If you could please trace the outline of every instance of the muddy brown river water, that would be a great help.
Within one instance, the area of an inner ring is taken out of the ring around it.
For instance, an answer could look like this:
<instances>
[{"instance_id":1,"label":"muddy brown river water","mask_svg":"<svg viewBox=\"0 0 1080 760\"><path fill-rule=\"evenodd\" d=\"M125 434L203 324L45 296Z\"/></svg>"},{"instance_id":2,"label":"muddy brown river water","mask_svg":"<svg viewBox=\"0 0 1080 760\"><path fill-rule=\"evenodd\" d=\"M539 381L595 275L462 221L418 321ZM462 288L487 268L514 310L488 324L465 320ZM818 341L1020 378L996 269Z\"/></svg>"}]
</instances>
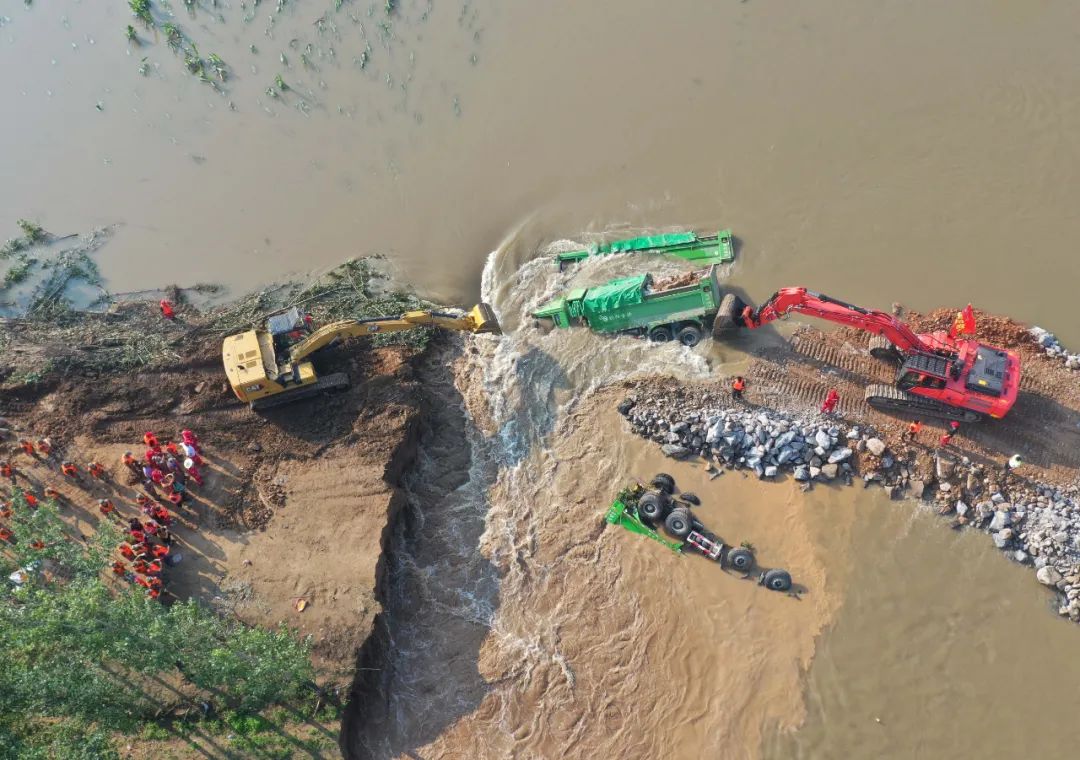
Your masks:
<instances>
[{"instance_id":1,"label":"muddy brown river water","mask_svg":"<svg viewBox=\"0 0 1080 760\"><path fill-rule=\"evenodd\" d=\"M55 3L0 2L0 225L32 217L57 234L117 225L97 259L114 292L173 283L223 282L238 292L294 273L325 270L351 255L383 253L432 299L465 303L484 293L512 333L498 350L486 344L461 391L495 398L494 422L453 499L464 526L447 544L417 545L407 583L436 577L444 558L482 552L505 575L496 589L464 564L431 593L469 644L463 653L434 631L426 641L453 664L443 675L468 679L462 705L429 712L422 685L440 680L417 650L403 656L397 683L416 687L394 701L397 730L367 737L376 757L409 750L456 758L465 747L483 757L995 757L1075 755L1080 631L1058 620L1028 574L1008 564L981 535L956 535L910 505L886 503L869 491L822 489L804 496L785 483L761 489L733 474L711 484L684 465L678 474L698 488L721 533L751 538L765 559L797 569L809 591L801 602L780 598L632 536L605 534L593 545L551 519L534 500L582 511L594 525L618 480L659 468L655 453L621 435L617 420L566 422L589 387L638 371L673 371L689 375L736 367L743 358L729 348L700 347L695 354L588 336L524 336L524 312L568 282L529 262L556 241L643 230L734 227L740 256L725 276L759 300L784 284L802 284L872 307L974 305L1048 327L1076 351L1080 333L1074 310L1080 231L1080 4L1066 0L749 2L401 1L388 17L380 1L173 1L174 21L203 57L220 55L229 75L214 88L190 75L164 40L165 3L154 2L158 31L136 27L140 43L124 41L130 13L122 0ZM597 278L624 273L617 262L578 275ZM421 503L437 488L421 482L412 493Z\"/></svg>"}]
</instances>

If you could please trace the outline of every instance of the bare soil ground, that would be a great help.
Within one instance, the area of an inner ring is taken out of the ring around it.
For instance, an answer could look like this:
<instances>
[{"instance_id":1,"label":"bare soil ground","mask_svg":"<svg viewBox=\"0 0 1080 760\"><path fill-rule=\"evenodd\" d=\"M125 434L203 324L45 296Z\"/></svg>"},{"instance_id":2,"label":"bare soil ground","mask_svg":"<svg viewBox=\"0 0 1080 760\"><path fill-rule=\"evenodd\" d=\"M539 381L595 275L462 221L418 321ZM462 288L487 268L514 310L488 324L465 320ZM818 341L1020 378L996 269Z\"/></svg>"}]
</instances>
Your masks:
<instances>
[{"instance_id":1,"label":"bare soil ground","mask_svg":"<svg viewBox=\"0 0 1080 760\"><path fill-rule=\"evenodd\" d=\"M224 381L217 338L207 337L177 362L158 369L119 375L69 374L61 380L48 376L34 384L0 391L0 457L10 458L19 469L18 484L40 494L50 484L61 490L68 523L85 535L101 518L95 504L100 497L113 499L123 520L138 515L134 500L140 485L132 483L119 458L126 449L141 454L143 431L154 430L162 439L177 438L179 429L190 428L198 434L207 455L206 482L178 512L174 531L182 561L165 576L168 590L180 598L196 597L253 624L275 626L282 623L313 639L315 663L325 684L348 687L360 647L370 632L377 613L384 544L402 500L395 485L414 455L420 391L413 370L414 349L403 347L372 348L359 341L345 345L319 360L324 371L347 371L353 382L347 391L256 414L234 398ZM62 458L83 466L92 459L103 462L110 472L107 480L67 481L58 470ZM50 459L30 458L17 447L16 439L50 437L56 449ZM303 613L293 607L300 597L308 603Z\"/></svg>"},{"instance_id":2,"label":"bare soil ground","mask_svg":"<svg viewBox=\"0 0 1080 760\"><path fill-rule=\"evenodd\" d=\"M1012 454L1020 453L1026 461L1030 475L1049 482L1073 483L1080 474L1080 375L1066 369L1061 362L1046 357L1023 326L1006 318L977 313L979 339L990 344L1019 351L1022 364L1021 390L1016 405L1006 418L965 425L953 442L955 451L997 467ZM789 411L817 410L829 389L836 388L842 397L838 406L841 416L854 424L869 423L897 443L909 420L872 410L863 399L865 386L876 383L893 384L895 367L868 356L868 334L847 328L827 332L801 324L789 340L758 341L749 335L738 338L753 358L745 373L748 383L746 398L751 403ZM941 309L927 315L909 314L904 317L919 332L948 327L956 310ZM920 443L926 448L934 448L944 423L927 419ZM727 390L729 379L716 381L717 389Z\"/></svg>"}]
</instances>

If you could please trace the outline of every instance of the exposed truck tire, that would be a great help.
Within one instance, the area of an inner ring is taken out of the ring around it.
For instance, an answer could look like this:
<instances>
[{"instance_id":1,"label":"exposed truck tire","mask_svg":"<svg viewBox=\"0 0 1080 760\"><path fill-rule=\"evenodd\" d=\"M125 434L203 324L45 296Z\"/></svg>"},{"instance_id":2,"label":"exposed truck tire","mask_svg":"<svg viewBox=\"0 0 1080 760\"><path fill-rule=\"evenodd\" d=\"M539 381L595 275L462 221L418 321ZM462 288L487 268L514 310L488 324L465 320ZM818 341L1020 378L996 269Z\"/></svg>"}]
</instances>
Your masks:
<instances>
[{"instance_id":1,"label":"exposed truck tire","mask_svg":"<svg viewBox=\"0 0 1080 760\"><path fill-rule=\"evenodd\" d=\"M871 385L866 388L864 399L868 405L877 410L894 414L903 414L919 418L929 417L971 423L980 421L984 416L979 413L910 394L893 387L885 385Z\"/></svg>"},{"instance_id":2,"label":"exposed truck tire","mask_svg":"<svg viewBox=\"0 0 1080 760\"><path fill-rule=\"evenodd\" d=\"M671 511L667 516L664 522L665 529L673 537L680 539L685 539L693 529L693 520L689 510L685 508L678 508Z\"/></svg>"},{"instance_id":3,"label":"exposed truck tire","mask_svg":"<svg viewBox=\"0 0 1080 760\"><path fill-rule=\"evenodd\" d=\"M869 353L873 358L893 364L899 364L902 359L901 354L891 342L883 336L879 335L874 335L870 337L869 346Z\"/></svg>"},{"instance_id":4,"label":"exposed truck tire","mask_svg":"<svg viewBox=\"0 0 1080 760\"><path fill-rule=\"evenodd\" d=\"M792 580L790 575L787 571L780 569L773 569L764 573L760 583L770 590L783 592L791 589L792 585Z\"/></svg>"},{"instance_id":5,"label":"exposed truck tire","mask_svg":"<svg viewBox=\"0 0 1080 760\"><path fill-rule=\"evenodd\" d=\"M642 495L638 501L638 513L641 518L655 526L661 524L667 514L670 502L667 496L661 493L649 492Z\"/></svg>"},{"instance_id":6,"label":"exposed truck tire","mask_svg":"<svg viewBox=\"0 0 1080 760\"><path fill-rule=\"evenodd\" d=\"M749 571L754 566L754 557L752 552L748 549L744 547L738 547L732 549L727 553L726 562L730 568L743 572Z\"/></svg>"},{"instance_id":7,"label":"exposed truck tire","mask_svg":"<svg viewBox=\"0 0 1080 760\"><path fill-rule=\"evenodd\" d=\"M722 299L716 316L713 322L713 337L717 339L723 339L727 337L734 331L743 326L742 313L746 305L735 293L727 293Z\"/></svg>"},{"instance_id":8,"label":"exposed truck tire","mask_svg":"<svg viewBox=\"0 0 1080 760\"><path fill-rule=\"evenodd\" d=\"M689 324L682 327L677 334L677 339L682 345L691 348L699 344L703 336L701 328L694 324Z\"/></svg>"},{"instance_id":9,"label":"exposed truck tire","mask_svg":"<svg viewBox=\"0 0 1080 760\"><path fill-rule=\"evenodd\" d=\"M684 502L691 505L698 506L701 504L701 500L696 494L689 492L685 492L680 495L679 499Z\"/></svg>"},{"instance_id":10,"label":"exposed truck tire","mask_svg":"<svg viewBox=\"0 0 1080 760\"><path fill-rule=\"evenodd\" d=\"M649 341L661 343L670 341L672 338L672 331L670 327L665 325L661 325L653 328L649 331L648 335Z\"/></svg>"},{"instance_id":11,"label":"exposed truck tire","mask_svg":"<svg viewBox=\"0 0 1080 760\"><path fill-rule=\"evenodd\" d=\"M651 481L653 487L669 496L675 492L676 488L676 484L674 478L670 475L666 473L657 473Z\"/></svg>"}]
</instances>

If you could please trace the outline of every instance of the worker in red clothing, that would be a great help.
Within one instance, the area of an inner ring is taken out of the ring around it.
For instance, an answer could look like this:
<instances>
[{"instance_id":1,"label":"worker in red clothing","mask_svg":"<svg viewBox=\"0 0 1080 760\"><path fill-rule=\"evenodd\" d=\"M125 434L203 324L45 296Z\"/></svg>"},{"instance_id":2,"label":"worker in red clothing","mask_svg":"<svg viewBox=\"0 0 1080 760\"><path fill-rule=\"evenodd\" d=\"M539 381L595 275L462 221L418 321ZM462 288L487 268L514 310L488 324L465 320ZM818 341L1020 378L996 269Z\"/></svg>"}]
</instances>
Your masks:
<instances>
[{"instance_id":1,"label":"worker in red clothing","mask_svg":"<svg viewBox=\"0 0 1080 760\"><path fill-rule=\"evenodd\" d=\"M125 543L121 543L118 547L119 552L126 558L129 560L134 560L136 556L135 552L131 544Z\"/></svg>"},{"instance_id":2,"label":"worker in red clothing","mask_svg":"<svg viewBox=\"0 0 1080 760\"><path fill-rule=\"evenodd\" d=\"M175 442L169 440L165 445L165 451L167 452L175 458L179 459L182 458L180 450Z\"/></svg>"},{"instance_id":3,"label":"worker in red clothing","mask_svg":"<svg viewBox=\"0 0 1080 760\"><path fill-rule=\"evenodd\" d=\"M79 469L70 461L66 461L61 464L62 473L66 476L75 479L80 479Z\"/></svg>"},{"instance_id":4,"label":"worker in red clothing","mask_svg":"<svg viewBox=\"0 0 1080 760\"><path fill-rule=\"evenodd\" d=\"M746 387L746 382L742 376L736 376L732 384L732 400L737 401L742 400L744 391Z\"/></svg>"},{"instance_id":5,"label":"worker in red clothing","mask_svg":"<svg viewBox=\"0 0 1080 760\"><path fill-rule=\"evenodd\" d=\"M956 420L949 421L949 426L950 434L954 435L958 433L960 429L960 422Z\"/></svg>"},{"instance_id":6,"label":"worker in red clothing","mask_svg":"<svg viewBox=\"0 0 1080 760\"><path fill-rule=\"evenodd\" d=\"M126 563L120 560L115 560L112 565L112 571L115 575L120 576L124 576L126 572Z\"/></svg>"},{"instance_id":7,"label":"worker in red clothing","mask_svg":"<svg viewBox=\"0 0 1080 760\"><path fill-rule=\"evenodd\" d=\"M127 451L122 455L121 460L123 465L137 474L141 474L141 466L131 451Z\"/></svg>"},{"instance_id":8,"label":"worker in red clothing","mask_svg":"<svg viewBox=\"0 0 1080 760\"><path fill-rule=\"evenodd\" d=\"M105 478L106 472L103 465L95 461L94 461L87 464L87 472L93 477L100 480Z\"/></svg>"},{"instance_id":9,"label":"worker in red clothing","mask_svg":"<svg viewBox=\"0 0 1080 760\"><path fill-rule=\"evenodd\" d=\"M0 461L0 477L2 477L10 480L13 485L15 484L15 469L8 461Z\"/></svg>"},{"instance_id":10,"label":"worker in red clothing","mask_svg":"<svg viewBox=\"0 0 1080 760\"><path fill-rule=\"evenodd\" d=\"M11 541L14 537L13 532L5 526L0 526L0 541L6 542Z\"/></svg>"},{"instance_id":11,"label":"worker in red clothing","mask_svg":"<svg viewBox=\"0 0 1080 760\"><path fill-rule=\"evenodd\" d=\"M106 498L98 499L98 505L99 511L103 516L107 516L116 511L115 506L111 500Z\"/></svg>"},{"instance_id":12,"label":"worker in red clothing","mask_svg":"<svg viewBox=\"0 0 1080 760\"><path fill-rule=\"evenodd\" d=\"M35 550L40 551L45 549L47 545L39 539L36 539L30 543L30 547Z\"/></svg>"},{"instance_id":13,"label":"worker in red clothing","mask_svg":"<svg viewBox=\"0 0 1080 760\"><path fill-rule=\"evenodd\" d=\"M830 389L827 394L821 408L821 413L826 414L833 414L840 399L838 392L834 389Z\"/></svg>"},{"instance_id":14,"label":"worker in red clothing","mask_svg":"<svg viewBox=\"0 0 1080 760\"><path fill-rule=\"evenodd\" d=\"M45 437L38 440L36 445L39 453L46 457L50 456L52 449L52 444L49 438Z\"/></svg>"},{"instance_id":15,"label":"worker in red clothing","mask_svg":"<svg viewBox=\"0 0 1080 760\"><path fill-rule=\"evenodd\" d=\"M29 440L25 439L21 439L17 442L25 453L31 456L35 456L35 451L34 444Z\"/></svg>"},{"instance_id":16,"label":"worker in red clothing","mask_svg":"<svg viewBox=\"0 0 1080 760\"><path fill-rule=\"evenodd\" d=\"M921 432L922 426L921 420L914 420L909 425L906 431L902 437L904 439L912 442L916 441L917 436Z\"/></svg>"},{"instance_id":17,"label":"worker in red clothing","mask_svg":"<svg viewBox=\"0 0 1080 760\"><path fill-rule=\"evenodd\" d=\"M144 433L143 439L146 446L151 449L156 449L159 445L158 440L155 434L151 430Z\"/></svg>"},{"instance_id":18,"label":"worker in red clothing","mask_svg":"<svg viewBox=\"0 0 1080 760\"><path fill-rule=\"evenodd\" d=\"M141 559L135 559L133 563L133 570L137 573L144 574L147 572L148 564L145 560Z\"/></svg>"},{"instance_id":19,"label":"worker in red clothing","mask_svg":"<svg viewBox=\"0 0 1080 760\"><path fill-rule=\"evenodd\" d=\"M160 545L155 545L151 547L151 553L155 559L163 559L169 554L170 550L168 546Z\"/></svg>"},{"instance_id":20,"label":"worker in red clothing","mask_svg":"<svg viewBox=\"0 0 1080 760\"><path fill-rule=\"evenodd\" d=\"M949 446L953 437L953 433L949 431L941 435L939 440L938 447L941 448L945 448Z\"/></svg>"},{"instance_id":21,"label":"worker in red clothing","mask_svg":"<svg viewBox=\"0 0 1080 760\"><path fill-rule=\"evenodd\" d=\"M181 440L183 444L194 448L196 454L201 454L201 446L197 436L189 429L185 429L181 431ZM191 456L191 452L187 452L188 456Z\"/></svg>"},{"instance_id":22,"label":"worker in red clothing","mask_svg":"<svg viewBox=\"0 0 1080 760\"><path fill-rule=\"evenodd\" d=\"M175 319L175 312L173 306L169 300L165 299L161 299L159 303L162 315L167 319L171 320Z\"/></svg>"},{"instance_id":23,"label":"worker in red clothing","mask_svg":"<svg viewBox=\"0 0 1080 760\"><path fill-rule=\"evenodd\" d=\"M38 499L33 493L29 492L24 492L23 496L29 508L36 509L38 506Z\"/></svg>"}]
</instances>

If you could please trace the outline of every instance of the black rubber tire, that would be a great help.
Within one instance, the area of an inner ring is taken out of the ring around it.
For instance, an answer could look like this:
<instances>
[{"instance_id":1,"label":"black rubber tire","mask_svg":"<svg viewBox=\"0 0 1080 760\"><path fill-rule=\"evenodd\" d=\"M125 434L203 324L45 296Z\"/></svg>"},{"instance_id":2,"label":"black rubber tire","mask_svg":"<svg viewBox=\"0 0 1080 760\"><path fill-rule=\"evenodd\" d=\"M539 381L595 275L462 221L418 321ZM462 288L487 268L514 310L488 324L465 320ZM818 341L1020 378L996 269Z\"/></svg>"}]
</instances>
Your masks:
<instances>
[{"instance_id":1,"label":"black rubber tire","mask_svg":"<svg viewBox=\"0 0 1080 760\"><path fill-rule=\"evenodd\" d=\"M701 328L695 324L689 324L682 327L678 332L676 336L677 340L683 345L689 348L692 348L699 344L703 336Z\"/></svg>"},{"instance_id":2,"label":"black rubber tire","mask_svg":"<svg viewBox=\"0 0 1080 760\"><path fill-rule=\"evenodd\" d=\"M733 293L727 293L722 299L716 316L713 322L713 336L718 339L722 339L730 335L733 331L743 327L742 313L746 306L745 302Z\"/></svg>"},{"instance_id":3,"label":"black rubber tire","mask_svg":"<svg viewBox=\"0 0 1080 760\"><path fill-rule=\"evenodd\" d=\"M669 513L665 519L664 523L665 529L671 536L680 539L685 539L693 529L693 520L688 509L684 508L676 508Z\"/></svg>"},{"instance_id":4,"label":"black rubber tire","mask_svg":"<svg viewBox=\"0 0 1080 760\"><path fill-rule=\"evenodd\" d=\"M726 565L732 569L742 572L747 572L751 570L754 564L754 557L752 552L748 549L744 547L736 547L728 551L726 558Z\"/></svg>"},{"instance_id":5,"label":"black rubber tire","mask_svg":"<svg viewBox=\"0 0 1080 760\"><path fill-rule=\"evenodd\" d=\"M647 335L650 341L659 343L668 342L672 339L672 333L670 327L663 325L652 328Z\"/></svg>"},{"instance_id":6,"label":"black rubber tire","mask_svg":"<svg viewBox=\"0 0 1080 760\"><path fill-rule=\"evenodd\" d=\"M792 586L792 580L790 575L786 570L778 569L773 569L764 573L761 583L770 590L782 592L789 591Z\"/></svg>"},{"instance_id":7,"label":"black rubber tire","mask_svg":"<svg viewBox=\"0 0 1080 760\"><path fill-rule=\"evenodd\" d=\"M676 488L676 483L673 477L666 473L661 472L654 475L650 485L669 496L675 492Z\"/></svg>"},{"instance_id":8,"label":"black rubber tire","mask_svg":"<svg viewBox=\"0 0 1080 760\"><path fill-rule=\"evenodd\" d=\"M670 505L670 501L664 493L647 492L638 499L638 514L645 521L655 526L663 523L664 519L668 513Z\"/></svg>"},{"instance_id":9,"label":"black rubber tire","mask_svg":"<svg viewBox=\"0 0 1080 760\"><path fill-rule=\"evenodd\" d=\"M680 495L679 499L682 501L695 506L699 506L701 502L700 498L696 494L689 492L685 492Z\"/></svg>"}]
</instances>

